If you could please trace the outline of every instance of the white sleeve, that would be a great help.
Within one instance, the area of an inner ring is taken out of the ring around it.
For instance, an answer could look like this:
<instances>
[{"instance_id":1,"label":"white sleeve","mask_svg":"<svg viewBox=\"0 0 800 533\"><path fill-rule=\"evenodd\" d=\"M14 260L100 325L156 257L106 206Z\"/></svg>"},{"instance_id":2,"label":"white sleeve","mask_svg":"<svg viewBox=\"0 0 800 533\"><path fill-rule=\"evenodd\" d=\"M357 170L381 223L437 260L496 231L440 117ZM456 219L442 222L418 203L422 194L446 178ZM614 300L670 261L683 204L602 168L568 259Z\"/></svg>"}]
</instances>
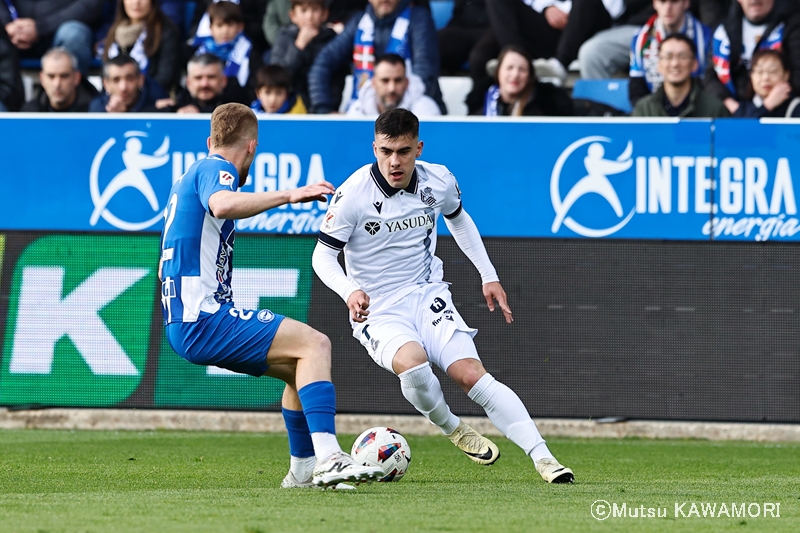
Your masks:
<instances>
[{"instance_id":1,"label":"white sleeve","mask_svg":"<svg viewBox=\"0 0 800 533\"><path fill-rule=\"evenodd\" d=\"M445 217L445 223L459 247L476 267L481 277L483 285L490 282L500 281L487 253L476 225L467 212L462 209L456 215L451 218Z\"/></svg>"},{"instance_id":2,"label":"white sleeve","mask_svg":"<svg viewBox=\"0 0 800 533\"><path fill-rule=\"evenodd\" d=\"M523 0L523 4L524 3L539 13L543 13L546 8L550 7L555 5L555 0Z\"/></svg>"},{"instance_id":3,"label":"white sleeve","mask_svg":"<svg viewBox=\"0 0 800 533\"><path fill-rule=\"evenodd\" d=\"M334 249L320 242L318 242L312 255L312 266L315 272L324 284L334 291L346 302L351 294L360 288L347 278L338 261L339 250Z\"/></svg>"},{"instance_id":4,"label":"white sleeve","mask_svg":"<svg viewBox=\"0 0 800 533\"><path fill-rule=\"evenodd\" d=\"M439 116L441 115L441 111L435 101L427 95L421 95L417 100L413 102L411 111L419 117Z\"/></svg>"}]
</instances>

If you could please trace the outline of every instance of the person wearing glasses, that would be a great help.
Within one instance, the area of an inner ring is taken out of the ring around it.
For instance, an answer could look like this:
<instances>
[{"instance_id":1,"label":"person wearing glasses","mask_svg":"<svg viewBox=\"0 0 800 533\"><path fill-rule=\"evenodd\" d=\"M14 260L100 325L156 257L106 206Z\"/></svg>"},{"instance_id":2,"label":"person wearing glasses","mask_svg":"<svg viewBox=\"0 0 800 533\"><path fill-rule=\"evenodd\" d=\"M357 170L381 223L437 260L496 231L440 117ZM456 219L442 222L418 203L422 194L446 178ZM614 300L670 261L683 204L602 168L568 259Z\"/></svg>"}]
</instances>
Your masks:
<instances>
[{"instance_id":1,"label":"person wearing glasses","mask_svg":"<svg viewBox=\"0 0 800 533\"><path fill-rule=\"evenodd\" d=\"M752 118L777 117L796 118L800 117L800 97L793 90L789 80L791 74L786 56L777 50L768 49L756 51L753 55L750 76L751 86L750 99L742 102L733 116L739 118Z\"/></svg>"},{"instance_id":2,"label":"person wearing glasses","mask_svg":"<svg viewBox=\"0 0 800 533\"><path fill-rule=\"evenodd\" d=\"M636 104L638 100L654 92L661 84L661 76L658 71L658 61L660 44L666 36L676 33L684 34L694 41L697 51L698 69L691 74L696 77L702 77L710 59L711 45L711 30L690 13L690 0L653 0L653 6L656 12L634 36L630 44L629 91L629 98L632 105Z\"/></svg>"},{"instance_id":3,"label":"person wearing glasses","mask_svg":"<svg viewBox=\"0 0 800 533\"><path fill-rule=\"evenodd\" d=\"M652 117L708 118L730 117L730 113L718 98L702 90L701 84L693 79L692 73L698 69L695 42L683 34L677 33L668 36L662 41L659 52L658 71L662 78L662 86L652 94L641 99L634 108L633 116Z\"/></svg>"}]
</instances>

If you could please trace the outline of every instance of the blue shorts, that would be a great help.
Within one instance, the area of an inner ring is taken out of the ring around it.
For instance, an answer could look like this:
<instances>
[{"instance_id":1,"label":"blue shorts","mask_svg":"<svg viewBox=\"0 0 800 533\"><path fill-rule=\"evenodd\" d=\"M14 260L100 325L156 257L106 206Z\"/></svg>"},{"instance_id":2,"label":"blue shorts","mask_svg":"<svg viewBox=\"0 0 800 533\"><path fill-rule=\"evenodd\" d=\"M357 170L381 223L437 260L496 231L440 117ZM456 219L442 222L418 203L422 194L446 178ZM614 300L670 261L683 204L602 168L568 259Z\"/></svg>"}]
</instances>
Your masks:
<instances>
[{"instance_id":1,"label":"blue shorts","mask_svg":"<svg viewBox=\"0 0 800 533\"><path fill-rule=\"evenodd\" d=\"M266 362L267 355L279 326L285 317L268 310L241 310L228 305L222 307L215 313L199 319L197 322L173 323L166 325L166 336L171 347L182 357L192 363L200 365L211 365L254 376L263 376L269 366Z\"/></svg>"}]
</instances>

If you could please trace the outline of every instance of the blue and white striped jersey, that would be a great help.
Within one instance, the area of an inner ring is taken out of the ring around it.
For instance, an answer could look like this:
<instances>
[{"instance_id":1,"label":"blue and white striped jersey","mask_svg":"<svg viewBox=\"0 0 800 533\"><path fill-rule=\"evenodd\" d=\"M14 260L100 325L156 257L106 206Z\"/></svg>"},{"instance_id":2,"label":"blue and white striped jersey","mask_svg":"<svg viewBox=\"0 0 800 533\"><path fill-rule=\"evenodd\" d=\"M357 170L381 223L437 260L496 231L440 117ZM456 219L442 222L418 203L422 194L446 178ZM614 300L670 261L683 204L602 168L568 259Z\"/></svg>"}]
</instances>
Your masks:
<instances>
[{"instance_id":1,"label":"blue and white striped jersey","mask_svg":"<svg viewBox=\"0 0 800 533\"><path fill-rule=\"evenodd\" d=\"M165 220L161 238L162 302L165 323L195 322L204 315L215 313L223 303L233 302L231 286L235 221L215 218L210 212L208 204L210 196L219 191L238 191L239 177L235 166L218 155L211 155L194 163L182 177L172 187L165 213Z\"/></svg>"}]
</instances>

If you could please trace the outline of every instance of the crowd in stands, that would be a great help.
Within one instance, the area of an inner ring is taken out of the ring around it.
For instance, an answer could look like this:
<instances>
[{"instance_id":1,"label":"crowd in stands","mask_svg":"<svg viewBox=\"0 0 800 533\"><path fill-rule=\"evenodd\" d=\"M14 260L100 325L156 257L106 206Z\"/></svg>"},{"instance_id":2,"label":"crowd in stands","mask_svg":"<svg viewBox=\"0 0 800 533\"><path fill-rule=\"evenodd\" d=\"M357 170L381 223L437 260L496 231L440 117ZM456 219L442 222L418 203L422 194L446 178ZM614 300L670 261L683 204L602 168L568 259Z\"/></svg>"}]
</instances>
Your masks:
<instances>
[{"instance_id":1,"label":"crowd in stands","mask_svg":"<svg viewBox=\"0 0 800 533\"><path fill-rule=\"evenodd\" d=\"M471 115L516 116L618 115L622 112L601 103L572 99L567 89L571 69L579 79L626 79L633 116L712 117L800 117L800 0L454 0L452 18L437 31L429 2L444 0L3 0L0 4L0 111L53 112L141 112L208 113L222 103L241 102L260 114L346 113L351 116L373 116L395 107L407 108L421 117L448 114L439 82L441 74L469 76L473 84L465 103ZM21 74L24 65L40 69L37 88L26 103ZM100 92L88 79L89 73L100 71L102 84ZM352 75L352 90L343 94L347 76Z\"/></svg>"}]
</instances>

